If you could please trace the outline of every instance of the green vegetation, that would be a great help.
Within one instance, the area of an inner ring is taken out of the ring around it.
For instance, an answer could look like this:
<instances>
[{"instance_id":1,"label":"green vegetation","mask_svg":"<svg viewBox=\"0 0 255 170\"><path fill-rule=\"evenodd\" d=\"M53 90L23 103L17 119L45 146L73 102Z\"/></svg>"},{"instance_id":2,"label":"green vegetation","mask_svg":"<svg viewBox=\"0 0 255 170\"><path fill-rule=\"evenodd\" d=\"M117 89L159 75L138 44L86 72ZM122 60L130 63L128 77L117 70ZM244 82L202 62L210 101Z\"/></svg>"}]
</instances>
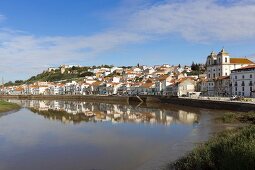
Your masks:
<instances>
[{"instance_id":1,"label":"green vegetation","mask_svg":"<svg viewBox=\"0 0 255 170\"><path fill-rule=\"evenodd\" d=\"M228 113L224 113L224 115L218 119L220 120L224 123L238 123L238 122L242 123L246 123L253 124L255 125L255 112L240 112L236 113L230 112L226 112Z\"/></svg>"},{"instance_id":2,"label":"green vegetation","mask_svg":"<svg viewBox=\"0 0 255 170\"><path fill-rule=\"evenodd\" d=\"M246 113L226 113L220 118L224 123L228 123L239 122L248 124L247 126L230 130L225 131L213 137L207 142L199 146L186 156L180 159L175 162L168 165L167 169L174 169L187 170L194 169L198 170L207 169L254 169L255 165L255 112L250 112Z\"/></svg>"},{"instance_id":3,"label":"green vegetation","mask_svg":"<svg viewBox=\"0 0 255 170\"><path fill-rule=\"evenodd\" d=\"M24 83L24 81L22 80L17 80L14 82L10 81L6 83L5 82L5 86L7 86L20 85Z\"/></svg>"},{"instance_id":4,"label":"green vegetation","mask_svg":"<svg viewBox=\"0 0 255 170\"><path fill-rule=\"evenodd\" d=\"M12 103L10 103L6 101L0 100L0 113L3 112L7 112L13 110L19 109L21 107L19 105Z\"/></svg>"},{"instance_id":5,"label":"green vegetation","mask_svg":"<svg viewBox=\"0 0 255 170\"><path fill-rule=\"evenodd\" d=\"M17 80L14 82L10 81L7 83L5 83L5 86L9 86L25 84L28 83L28 84L33 83L39 81L50 81L48 82L63 81L63 80L70 81L80 79L86 76L94 76L94 73L88 71L88 69L91 67L74 67L66 69L64 73L61 73L60 69L54 70L50 71L52 72L44 71L44 72L32 77L25 81L21 80ZM110 67L109 65L108 67Z\"/></svg>"},{"instance_id":6,"label":"green vegetation","mask_svg":"<svg viewBox=\"0 0 255 170\"><path fill-rule=\"evenodd\" d=\"M32 77L26 81L28 83L32 83L38 81L49 81L51 82L63 80L72 80L83 77L88 76L92 76L95 74L93 73L88 71L88 67L74 67L66 69L64 73L61 73L60 69L54 71L48 72L44 72L42 73Z\"/></svg>"},{"instance_id":7,"label":"green vegetation","mask_svg":"<svg viewBox=\"0 0 255 170\"><path fill-rule=\"evenodd\" d=\"M199 64L192 62L191 69L193 71L186 73L188 76L195 75L204 74L205 70L205 67L201 64Z\"/></svg>"},{"instance_id":8,"label":"green vegetation","mask_svg":"<svg viewBox=\"0 0 255 170\"><path fill-rule=\"evenodd\" d=\"M226 131L212 138L206 143L200 146L195 149L187 156L179 160L173 164L169 165L169 169L183 169L187 170L192 169L200 170L205 169L233 169L231 170L240 169L254 169L255 165L255 125Z\"/></svg>"},{"instance_id":9,"label":"green vegetation","mask_svg":"<svg viewBox=\"0 0 255 170\"><path fill-rule=\"evenodd\" d=\"M112 72L114 73L111 73L105 77L109 77L120 76L120 73L116 73L116 71Z\"/></svg>"}]
</instances>

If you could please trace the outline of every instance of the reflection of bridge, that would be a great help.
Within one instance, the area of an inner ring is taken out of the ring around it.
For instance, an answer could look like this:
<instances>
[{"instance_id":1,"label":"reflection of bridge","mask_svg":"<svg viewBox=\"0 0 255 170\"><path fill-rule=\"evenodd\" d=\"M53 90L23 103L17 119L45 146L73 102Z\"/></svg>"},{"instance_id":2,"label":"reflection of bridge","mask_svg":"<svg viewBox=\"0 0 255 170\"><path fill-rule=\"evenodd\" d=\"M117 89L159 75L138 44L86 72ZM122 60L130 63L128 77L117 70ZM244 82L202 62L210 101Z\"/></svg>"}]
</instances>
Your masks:
<instances>
[{"instance_id":1,"label":"reflection of bridge","mask_svg":"<svg viewBox=\"0 0 255 170\"><path fill-rule=\"evenodd\" d=\"M172 123L178 123L191 124L198 121L198 115L194 113L181 110L176 111L168 110L155 109L149 108L133 107L129 105L121 105L102 103L93 103L74 101L54 101L32 100L11 100L11 102L14 102L24 107L28 108L32 108L32 111L36 112L50 119L57 119L67 123L73 122L88 121L93 121L97 122L104 121L110 121L114 123L119 122L149 123L152 124L157 123L166 125L170 125Z\"/></svg>"}]
</instances>

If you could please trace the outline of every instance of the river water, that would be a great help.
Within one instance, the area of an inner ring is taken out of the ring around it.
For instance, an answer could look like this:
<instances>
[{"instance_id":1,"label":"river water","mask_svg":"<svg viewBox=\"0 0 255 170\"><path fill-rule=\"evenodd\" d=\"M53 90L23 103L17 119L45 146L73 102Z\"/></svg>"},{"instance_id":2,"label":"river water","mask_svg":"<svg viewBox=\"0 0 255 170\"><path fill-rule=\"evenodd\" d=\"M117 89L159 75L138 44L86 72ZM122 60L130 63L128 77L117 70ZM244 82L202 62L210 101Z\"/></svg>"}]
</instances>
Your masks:
<instances>
[{"instance_id":1,"label":"river water","mask_svg":"<svg viewBox=\"0 0 255 170\"><path fill-rule=\"evenodd\" d=\"M160 169L170 162L175 160L189 151L198 143L207 140L209 136L223 128L214 121L215 117L224 111L220 111L171 105L166 105L162 107L154 107L143 105L138 106L98 103L92 103L76 101L44 101L10 100L23 106L19 111L0 115L0 169L3 170L67 170L71 169L80 170L129 170Z\"/></svg>"}]
</instances>

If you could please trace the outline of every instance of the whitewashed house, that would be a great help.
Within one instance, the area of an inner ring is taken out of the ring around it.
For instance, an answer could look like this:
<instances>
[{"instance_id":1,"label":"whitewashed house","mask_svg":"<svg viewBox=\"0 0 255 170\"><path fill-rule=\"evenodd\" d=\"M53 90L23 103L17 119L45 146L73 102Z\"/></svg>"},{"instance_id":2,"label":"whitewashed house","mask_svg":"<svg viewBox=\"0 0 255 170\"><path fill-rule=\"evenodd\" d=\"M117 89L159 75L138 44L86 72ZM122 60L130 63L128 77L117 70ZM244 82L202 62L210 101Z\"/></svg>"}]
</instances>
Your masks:
<instances>
[{"instance_id":1,"label":"whitewashed house","mask_svg":"<svg viewBox=\"0 0 255 170\"><path fill-rule=\"evenodd\" d=\"M195 92L196 81L192 78L186 77L187 78L182 78L177 81L172 87L172 95L175 96L188 96L189 93Z\"/></svg>"},{"instance_id":2,"label":"whitewashed house","mask_svg":"<svg viewBox=\"0 0 255 170\"><path fill-rule=\"evenodd\" d=\"M255 97L254 91L255 89L255 65L252 65L248 66L237 69L232 70L231 73L230 77L232 90L232 95L235 95L247 97Z\"/></svg>"},{"instance_id":3,"label":"whitewashed house","mask_svg":"<svg viewBox=\"0 0 255 170\"><path fill-rule=\"evenodd\" d=\"M159 77L159 78L155 83L155 93L158 95L166 95L164 92L166 91L166 87L171 84L171 80L173 79L172 76L168 75L163 75Z\"/></svg>"}]
</instances>

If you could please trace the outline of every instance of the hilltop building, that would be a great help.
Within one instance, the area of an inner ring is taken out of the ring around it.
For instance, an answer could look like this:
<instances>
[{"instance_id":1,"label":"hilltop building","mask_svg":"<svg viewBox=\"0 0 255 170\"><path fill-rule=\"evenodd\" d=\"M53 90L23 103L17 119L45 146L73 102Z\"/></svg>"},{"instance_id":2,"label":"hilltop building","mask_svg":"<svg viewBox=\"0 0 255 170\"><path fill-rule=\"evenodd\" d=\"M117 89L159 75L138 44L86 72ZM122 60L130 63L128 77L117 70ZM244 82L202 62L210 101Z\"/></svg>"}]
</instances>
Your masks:
<instances>
[{"instance_id":1,"label":"hilltop building","mask_svg":"<svg viewBox=\"0 0 255 170\"><path fill-rule=\"evenodd\" d=\"M225 81L227 77L225 76L229 76L232 70L247 66L255 63L246 58L230 58L230 54L223 49L217 54L214 52L213 52L207 57L206 64L207 84L207 90L205 94L210 96L221 95L222 92L218 92L218 91L215 87L215 81L219 79L221 80L224 78ZM230 92L228 91L222 93L225 95L229 95Z\"/></svg>"}]
</instances>

